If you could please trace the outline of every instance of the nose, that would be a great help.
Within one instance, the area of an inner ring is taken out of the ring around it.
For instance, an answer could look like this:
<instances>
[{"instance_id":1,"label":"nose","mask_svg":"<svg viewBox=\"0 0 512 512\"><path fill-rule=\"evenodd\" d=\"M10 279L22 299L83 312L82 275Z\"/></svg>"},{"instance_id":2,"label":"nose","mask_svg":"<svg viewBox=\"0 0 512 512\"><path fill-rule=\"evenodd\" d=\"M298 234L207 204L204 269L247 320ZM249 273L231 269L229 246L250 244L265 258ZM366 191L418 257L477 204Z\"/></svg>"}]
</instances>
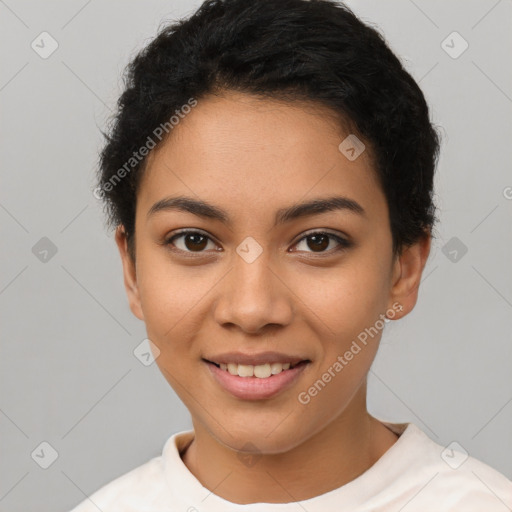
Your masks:
<instances>
[{"instance_id":1,"label":"nose","mask_svg":"<svg viewBox=\"0 0 512 512\"><path fill-rule=\"evenodd\" d=\"M278 272L271 267L267 258L263 254L251 263L246 262L243 258L236 256L231 270L219 284L218 291L219 295L215 304L214 317L218 324L224 327L235 325L245 332L252 334L258 333L270 324L284 326L291 322L293 312L292 301L293 294L290 290L290 284L285 282Z\"/></svg>"}]
</instances>

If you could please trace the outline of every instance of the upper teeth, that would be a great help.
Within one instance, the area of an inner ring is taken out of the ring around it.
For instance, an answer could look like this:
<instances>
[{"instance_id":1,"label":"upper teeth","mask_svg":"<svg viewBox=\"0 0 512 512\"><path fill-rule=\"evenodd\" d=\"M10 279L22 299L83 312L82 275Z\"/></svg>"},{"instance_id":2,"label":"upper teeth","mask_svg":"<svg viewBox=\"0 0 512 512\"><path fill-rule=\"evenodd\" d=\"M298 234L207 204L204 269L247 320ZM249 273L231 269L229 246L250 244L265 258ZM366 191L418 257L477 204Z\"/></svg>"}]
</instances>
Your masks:
<instances>
[{"instance_id":1,"label":"upper teeth","mask_svg":"<svg viewBox=\"0 0 512 512\"><path fill-rule=\"evenodd\" d=\"M247 365L232 363L220 363L220 368L223 370L227 370L230 374L242 377L250 377L267 378L273 375L281 373L282 371L290 368L290 363L267 363L260 365Z\"/></svg>"}]
</instances>

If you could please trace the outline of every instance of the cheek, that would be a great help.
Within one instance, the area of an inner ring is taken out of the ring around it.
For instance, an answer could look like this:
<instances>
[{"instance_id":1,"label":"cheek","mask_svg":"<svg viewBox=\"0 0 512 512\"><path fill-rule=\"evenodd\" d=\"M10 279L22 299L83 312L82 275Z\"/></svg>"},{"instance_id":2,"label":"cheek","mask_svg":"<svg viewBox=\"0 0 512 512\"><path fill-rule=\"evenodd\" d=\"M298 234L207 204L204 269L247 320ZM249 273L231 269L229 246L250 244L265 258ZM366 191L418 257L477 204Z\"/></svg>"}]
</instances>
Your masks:
<instances>
[{"instance_id":1,"label":"cheek","mask_svg":"<svg viewBox=\"0 0 512 512\"><path fill-rule=\"evenodd\" d=\"M342 266L335 270L331 269L320 277L318 272L302 273L297 285L294 290L305 306L305 311L309 311L308 315L321 329L327 333L331 346L334 339L339 349L366 328L373 326L380 314L385 312L387 301L386 277L379 266L370 263L358 263Z\"/></svg>"},{"instance_id":2,"label":"cheek","mask_svg":"<svg viewBox=\"0 0 512 512\"><path fill-rule=\"evenodd\" d=\"M147 329L161 342L174 338L178 339L186 328L186 324L194 316L194 310L199 307L201 296L205 294L208 288L201 278L193 277L193 272L188 268L188 273L177 266L164 261L159 257L140 259L140 266L138 270L138 284L141 303Z\"/></svg>"},{"instance_id":3,"label":"cheek","mask_svg":"<svg viewBox=\"0 0 512 512\"><path fill-rule=\"evenodd\" d=\"M140 261L140 276L138 280L140 297L148 336L159 348L161 352L159 360L177 371L185 367L183 361L193 361L199 358L201 347L195 341L196 336L204 326L205 321L211 313L211 294L215 292L215 287L219 282L221 276L209 266L182 266L171 263L164 255L153 255ZM177 368L176 362L179 356L181 363Z\"/></svg>"},{"instance_id":4,"label":"cheek","mask_svg":"<svg viewBox=\"0 0 512 512\"><path fill-rule=\"evenodd\" d=\"M162 275L154 275L153 269L149 272L145 273L144 278L139 283L139 289L142 308L147 328L157 335L160 339L164 338L167 332L173 330L179 326L178 320L184 315L186 306L186 298L183 297L177 282Z\"/></svg>"}]
</instances>

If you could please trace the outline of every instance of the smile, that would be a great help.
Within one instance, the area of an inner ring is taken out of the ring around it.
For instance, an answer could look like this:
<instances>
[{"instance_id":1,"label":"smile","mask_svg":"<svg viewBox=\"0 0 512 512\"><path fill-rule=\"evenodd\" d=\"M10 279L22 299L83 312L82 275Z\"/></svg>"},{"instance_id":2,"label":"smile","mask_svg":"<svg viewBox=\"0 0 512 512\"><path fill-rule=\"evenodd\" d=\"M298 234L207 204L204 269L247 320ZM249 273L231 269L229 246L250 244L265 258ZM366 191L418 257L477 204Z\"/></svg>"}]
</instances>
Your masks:
<instances>
[{"instance_id":1,"label":"smile","mask_svg":"<svg viewBox=\"0 0 512 512\"><path fill-rule=\"evenodd\" d=\"M207 366L215 382L225 391L237 398L247 400L258 400L271 398L293 386L303 372L312 361L304 360L293 364L287 363L267 363L256 365L248 365L232 363L214 363L207 360L203 360Z\"/></svg>"},{"instance_id":2,"label":"smile","mask_svg":"<svg viewBox=\"0 0 512 512\"><path fill-rule=\"evenodd\" d=\"M277 375L286 370L292 369L300 363L283 363L276 362L272 363L266 363L258 365L227 363L213 363L222 370L228 372L232 375L237 375L241 377L248 377L267 378L273 375Z\"/></svg>"}]
</instances>

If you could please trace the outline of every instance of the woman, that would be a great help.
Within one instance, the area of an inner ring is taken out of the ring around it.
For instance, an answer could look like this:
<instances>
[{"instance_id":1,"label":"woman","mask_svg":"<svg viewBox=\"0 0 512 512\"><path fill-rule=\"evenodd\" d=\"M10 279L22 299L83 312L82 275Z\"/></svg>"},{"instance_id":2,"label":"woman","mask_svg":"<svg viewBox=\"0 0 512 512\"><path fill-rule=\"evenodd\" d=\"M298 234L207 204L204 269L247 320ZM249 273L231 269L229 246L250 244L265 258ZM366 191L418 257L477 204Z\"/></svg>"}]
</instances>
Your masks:
<instances>
[{"instance_id":1,"label":"woman","mask_svg":"<svg viewBox=\"0 0 512 512\"><path fill-rule=\"evenodd\" d=\"M152 351L160 370L191 413L194 431L173 434L159 456L104 486L73 511L202 511L330 511L501 511L512 499L511 482L492 468L450 447L447 452L413 424L385 423L370 415L366 407L366 381L386 323L405 317L414 308L436 221L432 182L440 145L422 92L377 31L363 24L347 7L329 0L224 0L207 0L192 17L166 27L129 65L126 86L101 159L97 196L104 200L123 264L125 286L133 315L145 322Z\"/></svg>"}]
</instances>

